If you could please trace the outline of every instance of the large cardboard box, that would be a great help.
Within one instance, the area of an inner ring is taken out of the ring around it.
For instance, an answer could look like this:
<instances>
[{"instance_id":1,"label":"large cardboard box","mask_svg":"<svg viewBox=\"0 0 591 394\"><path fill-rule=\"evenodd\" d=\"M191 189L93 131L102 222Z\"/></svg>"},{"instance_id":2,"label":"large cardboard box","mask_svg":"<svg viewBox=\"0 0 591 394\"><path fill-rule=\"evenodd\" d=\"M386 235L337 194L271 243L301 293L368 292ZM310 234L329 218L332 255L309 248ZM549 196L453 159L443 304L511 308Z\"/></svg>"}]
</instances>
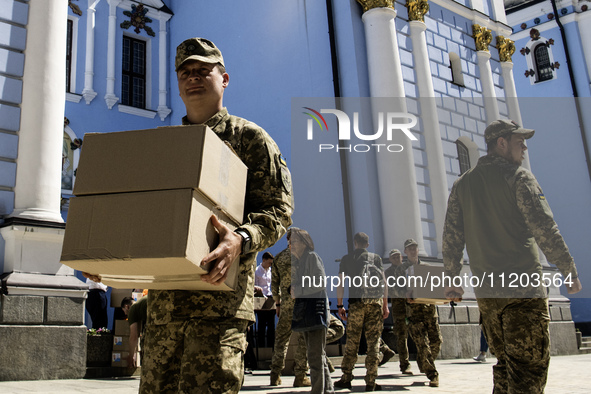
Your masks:
<instances>
[{"instance_id":1,"label":"large cardboard box","mask_svg":"<svg viewBox=\"0 0 591 394\"><path fill-rule=\"evenodd\" d=\"M449 300L445 299L444 292L443 282L440 280L444 272L444 267L425 264L418 265L413 265L414 272L409 273L409 283L408 288L412 290L412 296L416 303L431 304L442 304L449 303ZM417 277L414 281L410 276ZM435 276L436 280L432 280Z\"/></svg>"},{"instance_id":2,"label":"large cardboard box","mask_svg":"<svg viewBox=\"0 0 591 394\"><path fill-rule=\"evenodd\" d=\"M61 258L62 263L80 271L101 274L103 283L115 288L169 289L190 290L233 290L236 286L239 265L238 258L234 261L224 284L215 286L202 281L200 276L209 271L211 263L205 267L200 265L201 259L218 246L219 236L210 219L214 213L221 222L233 230L236 226L229 217L215 207L199 191L189 189L125 193L77 197L71 198Z\"/></svg>"},{"instance_id":3,"label":"large cardboard box","mask_svg":"<svg viewBox=\"0 0 591 394\"><path fill-rule=\"evenodd\" d=\"M107 133L90 133L85 135L73 193L77 196L129 192L194 188L199 190L219 208L237 223L242 224L245 195L247 168L233 151L210 129L203 125L163 127L154 129Z\"/></svg>"},{"instance_id":4,"label":"large cardboard box","mask_svg":"<svg viewBox=\"0 0 591 394\"><path fill-rule=\"evenodd\" d=\"M132 293L133 289L112 289L111 292L111 299L110 306L115 308L119 308L121 307L121 303L125 297L132 297Z\"/></svg>"},{"instance_id":5,"label":"large cardboard box","mask_svg":"<svg viewBox=\"0 0 591 394\"><path fill-rule=\"evenodd\" d=\"M113 351L129 351L129 336L125 335L115 335L113 338Z\"/></svg>"},{"instance_id":6,"label":"large cardboard box","mask_svg":"<svg viewBox=\"0 0 591 394\"><path fill-rule=\"evenodd\" d=\"M114 336L117 337L125 336L129 337L130 333L130 329L129 324L127 320L115 320L114 323Z\"/></svg>"}]
</instances>

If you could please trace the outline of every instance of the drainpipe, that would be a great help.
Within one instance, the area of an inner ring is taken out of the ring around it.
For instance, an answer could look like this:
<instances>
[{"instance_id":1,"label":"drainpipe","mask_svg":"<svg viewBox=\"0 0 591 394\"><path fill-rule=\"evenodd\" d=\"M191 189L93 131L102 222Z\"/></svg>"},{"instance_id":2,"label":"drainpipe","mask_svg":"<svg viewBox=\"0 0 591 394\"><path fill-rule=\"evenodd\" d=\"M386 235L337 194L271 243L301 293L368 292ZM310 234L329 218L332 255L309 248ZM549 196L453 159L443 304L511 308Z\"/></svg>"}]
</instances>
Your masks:
<instances>
[{"instance_id":1,"label":"drainpipe","mask_svg":"<svg viewBox=\"0 0 591 394\"><path fill-rule=\"evenodd\" d=\"M582 140L588 172L591 181L591 159L587 139L584 128L583 118L582 118L580 105L578 99L578 94L575 81L574 74L571 63L570 55L566 37L565 29L560 20L556 4L556 0L551 0L552 5L555 18L561 34L561 38L563 43L569 75L574 98L575 104Z\"/></svg>"},{"instance_id":2,"label":"drainpipe","mask_svg":"<svg viewBox=\"0 0 591 394\"><path fill-rule=\"evenodd\" d=\"M340 83L340 79L335 33L334 21L333 4L332 0L326 0L328 27L331 56L332 71L333 79L333 85L336 109L341 109L340 96L341 98ZM343 199L345 215L345 223L347 244L349 253L353 252L353 236L350 195L346 155L345 151L340 150L339 153L342 181Z\"/></svg>"}]
</instances>

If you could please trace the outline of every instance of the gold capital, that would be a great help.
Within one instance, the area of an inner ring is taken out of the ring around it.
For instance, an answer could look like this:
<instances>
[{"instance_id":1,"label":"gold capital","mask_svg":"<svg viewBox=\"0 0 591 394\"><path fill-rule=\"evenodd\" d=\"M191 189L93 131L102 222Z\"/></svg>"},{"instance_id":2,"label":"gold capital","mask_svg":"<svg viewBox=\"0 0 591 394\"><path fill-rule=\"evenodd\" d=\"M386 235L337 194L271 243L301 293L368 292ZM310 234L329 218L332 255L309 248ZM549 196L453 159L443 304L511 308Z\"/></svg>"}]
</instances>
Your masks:
<instances>
[{"instance_id":1,"label":"gold capital","mask_svg":"<svg viewBox=\"0 0 591 394\"><path fill-rule=\"evenodd\" d=\"M477 24L472 25L473 31L473 37L475 41L475 44L477 51L484 51L489 52L488 46L489 46L492 40L492 30L488 29Z\"/></svg>"},{"instance_id":2,"label":"gold capital","mask_svg":"<svg viewBox=\"0 0 591 394\"><path fill-rule=\"evenodd\" d=\"M497 36L497 43L496 47L499 52L500 62L512 62L512 56L515 52L516 48L513 41L502 36Z\"/></svg>"},{"instance_id":3,"label":"gold capital","mask_svg":"<svg viewBox=\"0 0 591 394\"><path fill-rule=\"evenodd\" d=\"M366 12L371 9L376 8L389 8L394 9L394 0L357 0L357 1L363 8L363 12Z\"/></svg>"},{"instance_id":4,"label":"gold capital","mask_svg":"<svg viewBox=\"0 0 591 394\"><path fill-rule=\"evenodd\" d=\"M429 5L428 0L407 0L405 5L408 10L408 15L409 21L417 21L424 22L424 17L429 9Z\"/></svg>"}]
</instances>

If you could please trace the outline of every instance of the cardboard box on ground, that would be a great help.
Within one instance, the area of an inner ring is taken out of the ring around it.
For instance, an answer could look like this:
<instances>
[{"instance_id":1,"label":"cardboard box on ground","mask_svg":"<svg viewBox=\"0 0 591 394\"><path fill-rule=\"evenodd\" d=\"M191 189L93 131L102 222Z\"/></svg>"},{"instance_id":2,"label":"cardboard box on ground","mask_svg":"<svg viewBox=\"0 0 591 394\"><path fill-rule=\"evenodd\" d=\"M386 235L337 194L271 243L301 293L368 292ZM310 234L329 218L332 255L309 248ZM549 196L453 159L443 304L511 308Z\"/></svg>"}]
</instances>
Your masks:
<instances>
[{"instance_id":1,"label":"cardboard box on ground","mask_svg":"<svg viewBox=\"0 0 591 394\"><path fill-rule=\"evenodd\" d=\"M444 267L425 264L413 265L414 272L411 276L421 277L422 281L418 279L416 281L417 286L410 286L407 288L412 289L412 293L415 303L430 304L442 304L449 303L449 300L445 299L444 294L444 286L443 288L440 282L439 286L431 288L432 283L431 280L432 277L437 277L441 278L444 271Z\"/></svg>"},{"instance_id":2,"label":"cardboard box on ground","mask_svg":"<svg viewBox=\"0 0 591 394\"><path fill-rule=\"evenodd\" d=\"M62 254L62 263L78 270L101 275L105 284L115 288L176 289L185 290L231 290L235 289L238 272L238 261L234 262L225 283L218 287L199 280L211 268L199 265L202 258L217 246L219 239L217 231L210 222L210 215L215 214L221 222L233 230L242 222L245 196L247 168L228 146L206 126L195 125L111 133L86 134L81 154L74 191L75 197L71 199Z\"/></svg>"}]
</instances>

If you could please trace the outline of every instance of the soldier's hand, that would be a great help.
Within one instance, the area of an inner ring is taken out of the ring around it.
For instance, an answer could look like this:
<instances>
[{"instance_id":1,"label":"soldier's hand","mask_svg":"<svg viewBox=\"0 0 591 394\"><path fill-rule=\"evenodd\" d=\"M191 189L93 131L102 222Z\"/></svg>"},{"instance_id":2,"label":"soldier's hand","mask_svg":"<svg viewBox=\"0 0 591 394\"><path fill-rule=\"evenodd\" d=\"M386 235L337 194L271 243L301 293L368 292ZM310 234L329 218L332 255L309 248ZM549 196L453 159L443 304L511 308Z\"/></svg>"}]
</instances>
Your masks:
<instances>
[{"instance_id":1,"label":"soldier's hand","mask_svg":"<svg viewBox=\"0 0 591 394\"><path fill-rule=\"evenodd\" d=\"M389 315L390 312L388 307L387 302L383 307L383 319L386 319Z\"/></svg>"},{"instance_id":2,"label":"soldier's hand","mask_svg":"<svg viewBox=\"0 0 591 394\"><path fill-rule=\"evenodd\" d=\"M276 315L279 319L280 315L280 306L278 305L276 305Z\"/></svg>"},{"instance_id":3,"label":"soldier's hand","mask_svg":"<svg viewBox=\"0 0 591 394\"><path fill-rule=\"evenodd\" d=\"M89 279L97 283L100 283L102 279L101 279L100 275L96 275L85 272L82 272L82 274L84 277Z\"/></svg>"},{"instance_id":4,"label":"soldier's hand","mask_svg":"<svg viewBox=\"0 0 591 394\"><path fill-rule=\"evenodd\" d=\"M462 287L456 287L450 286L452 287L445 287L444 291L444 295L447 299L455 302L459 302L462 301L462 297L464 293L464 291Z\"/></svg>"},{"instance_id":5,"label":"soldier's hand","mask_svg":"<svg viewBox=\"0 0 591 394\"><path fill-rule=\"evenodd\" d=\"M212 214L211 219L212 224L218 232L220 241L218 246L210 253L203 258L200 265L205 265L211 262L214 262L208 274L202 275L201 279L206 282L211 284L218 285L222 284L227 277L229 269L236 258L240 255L242 246L242 237L238 234L234 232L218 220L216 216Z\"/></svg>"},{"instance_id":6,"label":"soldier's hand","mask_svg":"<svg viewBox=\"0 0 591 394\"><path fill-rule=\"evenodd\" d=\"M341 319L345 321L347 321L347 315L346 310L342 307L338 309L338 314Z\"/></svg>"},{"instance_id":7,"label":"soldier's hand","mask_svg":"<svg viewBox=\"0 0 591 394\"><path fill-rule=\"evenodd\" d=\"M578 277L573 280L571 285L566 285L568 294L573 294L577 293L582 290L582 285Z\"/></svg>"}]
</instances>

